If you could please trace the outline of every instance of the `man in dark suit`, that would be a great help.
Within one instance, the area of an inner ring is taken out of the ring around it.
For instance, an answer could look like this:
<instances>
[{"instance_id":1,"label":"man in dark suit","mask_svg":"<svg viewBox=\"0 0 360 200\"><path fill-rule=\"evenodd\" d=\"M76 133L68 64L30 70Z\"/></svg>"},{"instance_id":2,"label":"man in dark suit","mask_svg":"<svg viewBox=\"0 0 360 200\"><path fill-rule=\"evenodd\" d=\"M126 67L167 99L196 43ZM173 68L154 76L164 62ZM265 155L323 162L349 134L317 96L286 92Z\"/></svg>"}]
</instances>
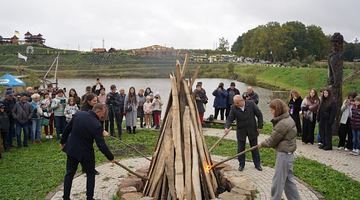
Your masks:
<instances>
[{"instance_id":1,"label":"man in dark suit","mask_svg":"<svg viewBox=\"0 0 360 200\"><path fill-rule=\"evenodd\" d=\"M249 142L251 147L258 145L258 138L259 132L263 126L263 115L258 107L253 101L249 100L245 100L239 95L234 95L234 103L231 109L225 125L225 132L229 131L230 125L236 118L237 130L238 153L245 150L246 138L247 137L249 138ZM257 170L262 171L262 168L260 162L260 155L258 149L252 150L252 156L255 167ZM245 164L245 155L238 156L239 164L239 171L243 171ZM258 120L256 122L255 116Z\"/></svg>"},{"instance_id":2,"label":"man in dark suit","mask_svg":"<svg viewBox=\"0 0 360 200\"><path fill-rule=\"evenodd\" d=\"M75 114L65 129L61 139L61 148L67 155L66 174L64 180L64 194L63 198L66 200L69 199L73 178L77 170L78 164L80 163L87 176L86 194L88 200L92 200L93 199L95 183L95 157L93 145L95 139L96 144L102 153L113 163L115 162L113 155L108 148L103 137L104 131L100 124L100 120L105 120L107 113L107 109L105 104L96 104L91 111L85 112L81 111Z\"/></svg>"}]
</instances>

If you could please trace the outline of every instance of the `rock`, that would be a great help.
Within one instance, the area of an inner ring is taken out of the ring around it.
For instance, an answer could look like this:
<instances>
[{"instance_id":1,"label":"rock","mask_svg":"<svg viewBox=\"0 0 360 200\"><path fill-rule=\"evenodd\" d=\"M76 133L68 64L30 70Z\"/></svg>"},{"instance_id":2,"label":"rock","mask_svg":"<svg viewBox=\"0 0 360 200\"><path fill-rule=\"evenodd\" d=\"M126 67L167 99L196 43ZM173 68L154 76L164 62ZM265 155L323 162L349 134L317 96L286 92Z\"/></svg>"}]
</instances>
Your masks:
<instances>
[{"instance_id":1,"label":"rock","mask_svg":"<svg viewBox=\"0 0 360 200\"><path fill-rule=\"evenodd\" d=\"M132 187L126 187L120 188L118 192L118 196L122 196L121 197L125 194L130 193L136 193L137 191L137 189L136 188L131 186Z\"/></svg>"},{"instance_id":2,"label":"rock","mask_svg":"<svg viewBox=\"0 0 360 200\"><path fill-rule=\"evenodd\" d=\"M219 195L219 199L226 200L248 200L247 196L243 196L233 192L225 192Z\"/></svg>"},{"instance_id":3,"label":"rock","mask_svg":"<svg viewBox=\"0 0 360 200\"><path fill-rule=\"evenodd\" d=\"M134 192L132 193L128 193L124 194L121 196L120 196L122 200L137 200L142 199L143 195L142 193L138 192Z\"/></svg>"},{"instance_id":4,"label":"rock","mask_svg":"<svg viewBox=\"0 0 360 200\"><path fill-rule=\"evenodd\" d=\"M119 186L120 190L121 188L130 187L135 187L138 192L142 191L144 187L144 182L139 178L131 176L129 176L129 177L125 179L122 181L121 182Z\"/></svg>"}]
</instances>

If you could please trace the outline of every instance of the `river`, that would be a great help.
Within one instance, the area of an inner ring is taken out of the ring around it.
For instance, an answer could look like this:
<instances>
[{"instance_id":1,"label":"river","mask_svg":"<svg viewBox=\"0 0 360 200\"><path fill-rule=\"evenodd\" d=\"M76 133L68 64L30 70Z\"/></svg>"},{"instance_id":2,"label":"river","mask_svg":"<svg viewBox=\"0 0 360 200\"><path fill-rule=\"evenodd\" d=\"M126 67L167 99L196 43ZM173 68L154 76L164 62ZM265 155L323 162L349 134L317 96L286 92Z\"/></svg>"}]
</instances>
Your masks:
<instances>
[{"instance_id":1,"label":"river","mask_svg":"<svg viewBox=\"0 0 360 200\"><path fill-rule=\"evenodd\" d=\"M165 109L167 104L170 90L170 83L169 79L162 78L148 79L126 79L106 78L100 80L106 89L108 93L110 89L110 85L115 84L119 90L119 88L125 88L126 94L131 86L135 87L137 92L141 88L145 89L146 87L150 87L154 93L159 93L164 103L163 109ZM241 93L245 92L248 85L244 83L233 80L228 79L210 78L197 79L197 81L203 82L203 87L206 91L207 95L209 99L209 102L206 106L206 111L204 116L207 118L209 115L214 113L213 103L214 97L212 94L213 90L215 90L220 82L224 82L225 88L228 88L231 82L235 82L237 88ZM59 79L59 87L66 88L68 93L70 88L74 88L80 96L85 93L85 86L91 86L95 84L95 79L90 79L84 78L82 79ZM271 117L268 105L272 91L264 88L253 86L254 90L259 96L260 101L259 106L264 116L264 121L270 121ZM195 88L195 85L192 87Z\"/></svg>"}]
</instances>

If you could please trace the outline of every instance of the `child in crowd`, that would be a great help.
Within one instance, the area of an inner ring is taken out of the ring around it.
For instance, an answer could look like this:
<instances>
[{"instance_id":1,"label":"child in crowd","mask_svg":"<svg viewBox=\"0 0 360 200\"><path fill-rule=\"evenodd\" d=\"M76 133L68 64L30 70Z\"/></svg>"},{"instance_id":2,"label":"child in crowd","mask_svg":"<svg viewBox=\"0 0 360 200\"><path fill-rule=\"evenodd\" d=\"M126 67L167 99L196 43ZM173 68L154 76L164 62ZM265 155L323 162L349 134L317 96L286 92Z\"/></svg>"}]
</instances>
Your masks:
<instances>
[{"instance_id":1,"label":"child in crowd","mask_svg":"<svg viewBox=\"0 0 360 200\"><path fill-rule=\"evenodd\" d=\"M69 123L71 120L74 114L78 111L79 111L79 109L77 105L76 104L75 100L73 98L69 98L68 105L66 105L64 112L66 119L67 122Z\"/></svg>"},{"instance_id":2,"label":"child in crowd","mask_svg":"<svg viewBox=\"0 0 360 200\"><path fill-rule=\"evenodd\" d=\"M160 127L160 121L162 108L163 102L162 103L161 98L159 94L157 93L155 96L155 97L152 103L153 107L154 121L155 129L159 129Z\"/></svg>"},{"instance_id":3,"label":"child in crowd","mask_svg":"<svg viewBox=\"0 0 360 200\"><path fill-rule=\"evenodd\" d=\"M352 112L351 119L351 126L353 138L353 151L350 153L354 155L359 155L360 153L360 96L356 96L354 100L355 100L353 107L352 105L351 114Z\"/></svg>"},{"instance_id":4,"label":"child in crowd","mask_svg":"<svg viewBox=\"0 0 360 200\"><path fill-rule=\"evenodd\" d=\"M47 139L52 139L53 137L53 131L54 125L53 127L54 117L53 113L50 108L51 102L51 95L47 92L46 91L43 95L43 100L42 100L40 105L43 112L43 119L42 124L44 127L46 138Z\"/></svg>"},{"instance_id":5,"label":"child in crowd","mask_svg":"<svg viewBox=\"0 0 360 200\"><path fill-rule=\"evenodd\" d=\"M10 122L7 113L5 111L5 105L1 103L0 104L0 131L1 135L0 140L0 157L1 159L2 147L5 152L7 150L6 141L7 136L9 131L10 126Z\"/></svg>"},{"instance_id":6,"label":"child in crowd","mask_svg":"<svg viewBox=\"0 0 360 200\"><path fill-rule=\"evenodd\" d=\"M151 98L152 97L148 96L146 97L146 101L143 105L143 108L145 116L145 118L146 128L151 128L151 119L153 107L152 105Z\"/></svg>"}]
</instances>

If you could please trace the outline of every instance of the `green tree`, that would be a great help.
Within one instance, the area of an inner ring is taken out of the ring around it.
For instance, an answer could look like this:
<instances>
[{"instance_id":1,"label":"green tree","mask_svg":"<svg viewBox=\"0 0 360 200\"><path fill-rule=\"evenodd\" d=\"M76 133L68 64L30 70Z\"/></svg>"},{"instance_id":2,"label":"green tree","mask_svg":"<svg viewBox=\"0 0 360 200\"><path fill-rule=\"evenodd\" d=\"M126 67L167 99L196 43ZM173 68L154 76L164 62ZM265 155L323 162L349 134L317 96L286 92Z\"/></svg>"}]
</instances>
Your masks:
<instances>
[{"instance_id":1,"label":"green tree","mask_svg":"<svg viewBox=\"0 0 360 200\"><path fill-rule=\"evenodd\" d=\"M243 47L242 40L242 36L239 36L232 46L231 49L232 52L236 54L239 54L241 51Z\"/></svg>"},{"instance_id":2,"label":"green tree","mask_svg":"<svg viewBox=\"0 0 360 200\"><path fill-rule=\"evenodd\" d=\"M217 49L215 50L220 51L228 51L229 49L229 44L228 40L223 37L222 37L220 38L219 39L219 45Z\"/></svg>"}]
</instances>

